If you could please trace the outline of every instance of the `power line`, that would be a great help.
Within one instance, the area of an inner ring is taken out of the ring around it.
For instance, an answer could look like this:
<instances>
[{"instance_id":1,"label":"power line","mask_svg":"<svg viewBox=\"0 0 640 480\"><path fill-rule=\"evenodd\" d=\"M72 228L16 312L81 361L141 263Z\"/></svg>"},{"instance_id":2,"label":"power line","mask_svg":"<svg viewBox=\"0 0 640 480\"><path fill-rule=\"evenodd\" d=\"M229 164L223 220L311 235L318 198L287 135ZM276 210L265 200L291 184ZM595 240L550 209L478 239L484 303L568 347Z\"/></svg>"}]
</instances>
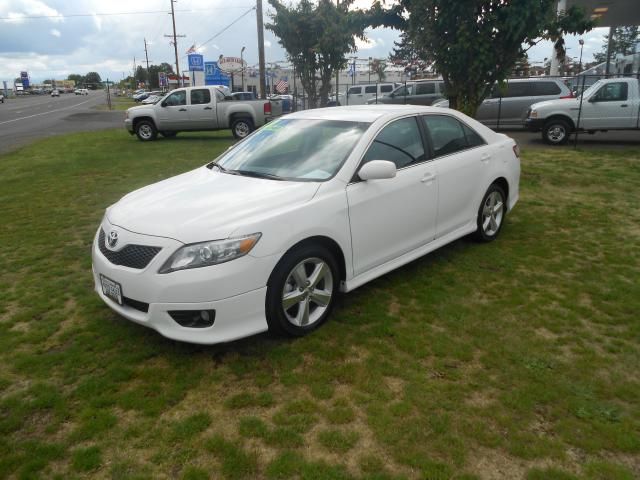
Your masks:
<instances>
[{"instance_id":1,"label":"power line","mask_svg":"<svg viewBox=\"0 0 640 480\"><path fill-rule=\"evenodd\" d=\"M196 51L199 47L200 48L213 40L219 36L240 20L247 15L252 11L256 9L256 7L251 7L239 17L237 18L213 36L205 41L201 44L196 47Z\"/></svg>"},{"instance_id":2,"label":"power line","mask_svg":"<svg viewBox=\"0 0 640 480\"><path fill-rule=\"evenodd\" d=\"M159 10L157 11L120 12L114 13L89 13L67 14L43 15L27 15L17 14L11 17L0 17L1 20L17 21L27 19L39 19L62 18L87 17L102 16L113 16L159 14L167 14L166 10ZM248 6L224 6L226 7L212 8L204 10L175 10L175 12L186 13L193 13L216 10L223 10L248 8Z\"/></svg>"}]
</instances>

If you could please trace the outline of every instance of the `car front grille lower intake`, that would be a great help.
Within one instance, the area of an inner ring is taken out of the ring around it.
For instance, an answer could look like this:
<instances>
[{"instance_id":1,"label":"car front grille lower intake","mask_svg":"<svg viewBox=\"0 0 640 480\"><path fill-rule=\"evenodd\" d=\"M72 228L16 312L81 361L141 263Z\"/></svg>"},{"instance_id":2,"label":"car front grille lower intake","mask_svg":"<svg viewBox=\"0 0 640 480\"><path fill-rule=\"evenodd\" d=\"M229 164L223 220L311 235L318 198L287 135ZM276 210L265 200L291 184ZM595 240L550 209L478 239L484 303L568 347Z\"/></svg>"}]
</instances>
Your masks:
<instances>
[{"instance_id":1,"label":"car front grille lower intake","mask_svg":"<svg viewBox=\"0 0 640 480\"><path fill-rule=\"evenodd\" d=\"M105 243L106 236L104 230L101 228L98 241L100 251L112 264L137 269L144 269L160 251L161 247L148 246L131 244L127 245L118 251L113 251L108 249Z\"/></svg>"}]
</instances>

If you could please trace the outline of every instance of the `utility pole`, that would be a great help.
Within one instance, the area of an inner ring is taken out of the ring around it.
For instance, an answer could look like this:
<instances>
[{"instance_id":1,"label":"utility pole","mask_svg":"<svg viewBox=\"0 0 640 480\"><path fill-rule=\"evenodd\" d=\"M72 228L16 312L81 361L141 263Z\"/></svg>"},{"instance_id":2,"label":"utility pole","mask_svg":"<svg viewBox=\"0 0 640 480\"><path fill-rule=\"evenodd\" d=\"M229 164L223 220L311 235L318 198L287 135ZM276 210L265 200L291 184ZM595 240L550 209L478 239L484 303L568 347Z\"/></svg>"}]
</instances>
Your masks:
<instances>
[{"instance_id":1,"label":"utility pole","mask_svg":"<svg viewBox=\"0 0 640 480\"><path fill-rule=\"evenodd\" d=\"M335 94L336 102L336 106L340 106L339 95L339 77L340 71L339 67L336 71L336 87ZM336 4L337 10L339 7L339 0L336 0ZM348 101L348 96L347 99Z\"/></svg>"},{"instance_id":2,"label":"utility pole","mask_svg":"<svg viewBox=\"0 0 640 480\"><path fill-rule=\"evenodd\" d=\"M179 63L178 53L177 38L180 37L186 37L186 35L177 35L176 32L175 18L174 3L178 0L170 0L171 4L171 11L173 30L173 35L163 35L166 37L173 38L174 52L175 52L176 72L178 79L179 85L183 85L181 74L180 76Z\"/></svg>"},{"instance_id":3,"label":"utility pole","mask_svg":"<svg viewBox=\"0 0 640 480\"><path fill-rule=\"evenodd\" d=\"M146 62L147 78L147 83L151 84L151 81L149 73L149 65L148 52L146 38L144 39L145 51Z\"/></svg>"},{"instance_id":4,"label":"utility pole","mask_svg":"<svg viewBox=\"0 0 640 480\"><path fill-rule=\"evenodd\" d=\"M133 60L133 90L136 90L137 86L136 79L136 60L134 55Z\"/></svg>"},{"instance_id":5,"label":"utility pole","mask_svg":"<svg viewBox=\"0 0 640 480\"><path fill-rule=\"evenodd\" d=\"M262 0L256 0L257 4L256 5L257 27L258 41L259 68L261 99L266 99L265 69L265 58L264 45L263 24Z\"/></svg>"}]
</instances>

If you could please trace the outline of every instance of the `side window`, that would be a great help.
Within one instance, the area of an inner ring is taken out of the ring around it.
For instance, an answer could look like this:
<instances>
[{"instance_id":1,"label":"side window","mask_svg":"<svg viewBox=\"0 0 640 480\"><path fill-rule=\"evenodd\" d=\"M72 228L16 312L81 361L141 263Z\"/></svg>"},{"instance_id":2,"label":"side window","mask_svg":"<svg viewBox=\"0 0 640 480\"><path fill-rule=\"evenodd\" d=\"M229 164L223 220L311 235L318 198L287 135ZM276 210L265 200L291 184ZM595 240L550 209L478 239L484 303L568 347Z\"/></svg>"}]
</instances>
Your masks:
<instances>
[{"instance_id":1,"label":"side window","mask_svg":"<svg viewBox=\"0 0 640 480\"><path fill-rule=\"evenodd\" d=\"M216 89L215 88L216 101L219 102L224 101L225 97L225 96L220 90Z\"/></svg>"},{"instance_id":2,"label":"side window","mask_svg":"<svg viewBox=\"0 0 640 480\"><path fill-rule=\"evenodd\" d=\"M618 82L606 84L598 90L598 92L594 95L593 100L598 102L621 101L627 100L628 92L628 84L625 82Z\"/></svg>"},{"instance_id":3,"label":"side window","mask_svg":"<svg viewBox=\"0 0 640 480\"><path fill-rule=\"evenodd\" d=\"M416 95L433 94L435 93L435 83L420 83L416 84Z\"/></svg>"},{"instance_id":4,"label":"side window","mask_svg":"<svg viewBox=\"0 0 640 480\"><path fill-rule=\"evenodd\" d=\"M380 88L380 92L383 93L388 93L392 91L393 90L393 86L391 85L382 85Z\"/></svg>"},{"instance_id":5,"label":"side window","mask_svg":"<svg viewBox=\"0 0 640 480\"><path fill-rule=\"evenodd\" d=\"M408 96L412 95L412 91L413 85L406 85L408 86L404 86L400 87L394 91L394 95L397 96Z\"/></svg>"},{"instance_id":6,"label":"side window","mask_svg":"<svg viewBox=\"0 0 640 480\"><path fill-rule=\"evenodd\" d=\"M171 94L166 98L165 102L167 106L179 106L186 105L186 92L183 90L177 91Z\"/></svg>"},{"instance_id":7,"label":"side window","mask_svg":"<svg viewBox=\"0 0 640 480\"><path fill-rule=\"evenodd\" d=\"M349 96L350 95L355 94L361 94L362 90L362 87L350 87L348 91Z\"/></svg>"},{"instance_id":8,"label":"side window","mask_svg":"<svg viewBox=\"0 0 640 480\"><path fill-rule=\"evenodd\" d=\"M388 125L378 134L366 153L363 158L363 163L374 160L386 160L394 162L397 168L399 169L411 164L420 162L426 159L421 135L415 118L411 117L398 120Z\"/></svg>"},{"instance_id":9,"label":"side window","mask_svg":"<svg viewBox=\"0 0 640 480\"><path fill-rule=\"evenodd\" d=\"M459 121L452 117L443 115L429 115L422 117L425 125L429 132L434 151L435 157L446 155L468 148L467 140L463 126Z\"/></svg>"},{"instance_id":10,"label":"side window","mask_svg":"<svg viewBox=\"0 0 640 480\"><path fill-rule=\"evenodd\" d=\"M558 95L561 93L561 89L558 83L547 81L534 82L534 89L535 95L543 96L550 95Z\"/></svg>"},{"instance_id":11,"label":"side window","mask_svg":"<svg viewBox=\"0 0 640 480\"><path fill-rule=\"evenodd\" d=\"M531 96L535 95L533 88L532 82L511 82L507 86L506 94L503 96L508 98L517 97Z\"/></svg>"},{"instance_id":12,"label":"side window","mask_svg":"<svg viewBox=\"0 0 640 480\"><path fill-rule=\"evenodd\" d=\"M210 90L206 89L191 90L191 105L207 104L211 102Z\"/></svg>"},{"instance_id":13,"label":"side window","mask_svg":"<svg viewBox=\"0 0 640 480\"><path fill-rule=\"evenodd\" d=\"M479 146L487 144L482 137L476 132L465 124L462 124L463 129L467 142L468 148L473 148Z\"/></svg>"},{"instance_id":14,"label":"side window","mask_svg":"<svg viewBox=\"0 0 640 480\"><path fill-rule=\"evenodd\" d=\"M375 94L376 92L376 86L374 85L372 86L366 86L365 89L365 93L370 93Z\"/></svg>"}]
</instances>

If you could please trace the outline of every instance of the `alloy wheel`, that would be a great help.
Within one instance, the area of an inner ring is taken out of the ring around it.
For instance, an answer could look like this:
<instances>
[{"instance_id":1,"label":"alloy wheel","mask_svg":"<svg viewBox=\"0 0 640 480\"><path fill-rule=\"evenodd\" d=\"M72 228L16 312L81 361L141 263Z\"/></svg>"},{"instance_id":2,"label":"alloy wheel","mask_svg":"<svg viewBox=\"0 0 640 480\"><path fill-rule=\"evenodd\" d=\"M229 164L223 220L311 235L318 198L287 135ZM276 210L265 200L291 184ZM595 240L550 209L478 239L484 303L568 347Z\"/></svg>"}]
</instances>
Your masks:
<instances>
[{"instance_id":1,"label":"alloy wheel","mask_svg":"<svg viewBox=\"0 0 640 480\"><path fill-rule=\"evenodd\" d=\"M287 276L282 293L282 307L287 321L295 326L306 327L315 323L320 319L331 303L333 291L333 274L328 264L320 258L314 257L303 260L297 264Z\"/></svg>"},{"instance_id":2,"label":"alloy wheel","mask_svg":"<svg viewBox=\"0 0 640 480\"><path fill-rule=\"evenodd\" d=\"M504 202L501 194L497 191L492 191L487 197L483 206L482 219L482 226L484 233L488 236L494 236L498 232L503 219L504 209Z\"/></svg>"}]
</instances>

